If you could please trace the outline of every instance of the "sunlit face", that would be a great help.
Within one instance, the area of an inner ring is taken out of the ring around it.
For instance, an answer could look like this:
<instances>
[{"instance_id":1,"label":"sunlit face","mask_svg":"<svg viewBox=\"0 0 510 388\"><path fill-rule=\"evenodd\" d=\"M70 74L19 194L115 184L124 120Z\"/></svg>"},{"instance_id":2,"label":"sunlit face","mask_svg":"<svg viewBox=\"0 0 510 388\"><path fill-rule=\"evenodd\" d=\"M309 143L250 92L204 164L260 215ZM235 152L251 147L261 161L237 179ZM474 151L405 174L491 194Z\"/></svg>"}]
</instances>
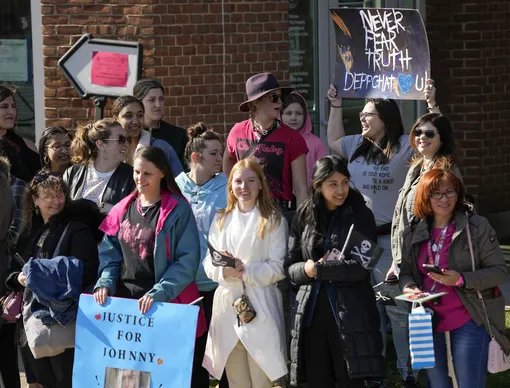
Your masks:
<instances>
[{"instance_id":1,"label":"sunlit face","mask_svg":"<svg viewBox=\"0 0 510 388\"><path fill-rule=\"evenodd\" d=\"M258 100L259 106L256 113L257 115L266 117L273 120L280 118L280 112L282 103L281 90L276 90L265 95Z\"/></svg>"},{"instance_id":2,"label":"sunlit face","mask_svg":"<svg viewBox=\"0 0 510 388\"><path fill-rule=\"evenodd\" d=\"M384 124L381 117L377 111L375 106L373 102L368 102L365 106L360 114L360 118L362 129L362 135L372 140L377 141L384 136Z\"/></svg>"},{"instance_id":3,"label":"sunlit face","mask_svg":"<svg viewBox=\"0 0 510 388\"><path fill-rule=\"evenodd\" d=\"M436 127L431 123L426 121L426 123L417 128L413 132L414 140L416 145L416 149L425 157L429 159L433 157L439 150L441 146L441 141L440 136ZM419 134L419 136L415 135Z\"/></svg>"},{"instance_id":4,"label":"sunlit face","mask_svg":"<svg viewBox=\"0 0 510 388\"><path fill-rule=\"evenodd\" d=\"M162 119L164 115L164 107L165 105L164 94L162 90L158 88L154 88L149 91L146 96L142 99L145 109L145 118L154 121L158 121Z\"/></svg>"},{"instance_id":5,"label":"sunlit face","mask_svg":"<svg viewBox=\"0 0 510 388\"><path fill-rule=\"evenodd\" d=\"M202 154L196 156L197 163L203 171L210 174L211 176L216 174L221 171L223 156L223 152L221 143L217 140L205 140L206 148L200 153Z\"/></svg>"},{"instance_id":6,"label":"sunlit face","mask_svg":"<svg viewBox=\"0 0 510 388\"><path fill-rule=\"evenodd\" d=\"M10 96L0 102L0 129L6 130L14 128L17 112L16 108L16 104L13 97Z\"/></svg>"},{"instance_id":7,"label":"sunlit face","mask_svg":"<svg viewBox=\"0 0 510 388\"><path fill-rule=\"evenodd\" d=\"M438 189L430 194L431 207L435 216L442 216L444 217L452 214L456 204L458 196L456 191L453 185L449 182L444 182L440 184ZM440 196L442 198L433 198Z\"/></svg>"},{"instance_id":8,"label":"sunlit face","mask_svg":"<svg viewBox=\"0 0 510 388\"><path fill-rule=\"evenodd\" d=\"M138 137L143 129L144 118L144 114L143 107L137 102L133 102L124 107L119 113L118 117L115 116L114 119L119 122L126 132L129 137Z\"/></svg>"},{"instance_id":9,"label":"sunlit face","mask_svg":"<svg viewBox=\"0 0 510 388\"><path fill-rule=\"evenodd\" d=\"M39 190L38 197L33 198L35 204L39 209L41 216L46 220L50 218L50 217L59 213L63 210L65 203L65 193L61 190L45 191Z\"/></svg>"},{"instance_id":10,"label":"sunlit face","mask_svg":"<svg viewBox=\"0 0 510 388\"><path fill-rule=\"evenodd\" d=\"M125 160L126 157L125 154L129 144L126 132L121 125L116 125L110 128L110 136L106 140L98 142L98 147L101 153L104 153L108 158L113 160L119 163Z\"/></svg>"},{"instance_id":11,"label":"sunlit face","mask_svg":"<svg viewBox=\"0 0 510 388\"><path fill-rule=\"evenodd\" d=\"M302 128L304 124L305 118L303 107L299 103L295 102L288 105L285 109L282 114L282 119L283 123L293 129L298 130Z\"/></svg>"},{"instance_id":12,"label":"sunlit face","mask_svg":"<svg viewBox=\"0 0 510 388\"><path fill-rule=\"evenodd\" d=\"M49 139L47 143L46 150L46 154L50 161L50 166L52 169L59 170L62 168L66 168L70 163L70 154L71 140L69 135L63 134L56 134Z\"/></svg>"},{"instance_id":13,"label":"sunlit face","mask_svg":"<svg viewBox=\"0 0 510 388\"><path fill-rule=\"evenodd\" d=\"M236 171L233 176L232 183L232 190L237 200L247 206L254 205L258 198L260 191L262 187L261 183L258 177L254 171L248 168L243 168Z\"/></svg>"},{"instance_id":14,"label":"sunlit face","mask_svg":"<svg viewBox=\"0 0 510 388\"><path fill-rule=\"evenodd\" d=\"M342 205L347 197L350 188L349 183L349 178L339 172L335 172L328 177L328 178L324 180L320 186L320 190L325 200L328 210L333 210Z\"/></svg>"},{"instance_id":15,"label":"sunlit face","mask_svg":"<svg viewBox=\"0 0 510 388\"><path fill-rule=\"evenodd\" d=\"M133 167L134 169L133 174L133 178L137 188L138 192L147 196L151 196L156 194L160 192L161 181L164 177L164 173L156 167L153 163L139 157L135 159Z\"/></svg>"}]
</instances>

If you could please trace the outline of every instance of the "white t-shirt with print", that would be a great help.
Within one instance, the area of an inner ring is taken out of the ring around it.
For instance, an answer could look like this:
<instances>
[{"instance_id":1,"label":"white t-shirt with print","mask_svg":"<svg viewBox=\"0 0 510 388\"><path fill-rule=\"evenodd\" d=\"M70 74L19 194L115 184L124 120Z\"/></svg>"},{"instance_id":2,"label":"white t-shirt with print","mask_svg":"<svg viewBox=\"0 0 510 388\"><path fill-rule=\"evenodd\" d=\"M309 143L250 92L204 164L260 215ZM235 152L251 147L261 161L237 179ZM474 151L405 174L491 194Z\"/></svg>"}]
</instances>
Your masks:
<instances>
[{"instance_id":1,"label":"white t-shirt with print","mask_svg":"<svg viewBox=\"0 0 510 388\"><path fill-rule=\"evenodd\" d=\"M409 135L402 135L399 140L401 146L399 152L391 159L390 163L385 165L371 164L367 164L363 157L358 157L354 161L350 162L351 157L363 138L360 134L356 135L346 136L341 139L341 147L348 160L348 169L351 175L351 185L357 189L364 197L368 206L373 212L377 226L391 223L399 191L404 184L409 167L409 160L413 157L414 151L409 144Z\"/></svg>"},{"instance_id":2,"label":"white t-shirt with print","mask_svg":"<svg viewBox=\"0 0 510 388\"><path fill-rule=\"evenodd\" d=\"M111 177L115 171L115 169L111 171L104 173L98 172L95 168L93 164L88 164L87 170L84 184L81 197L92 201L96 203L100 208L101 204L101 200L106 187Z\"/></svg>"}]
</instances>

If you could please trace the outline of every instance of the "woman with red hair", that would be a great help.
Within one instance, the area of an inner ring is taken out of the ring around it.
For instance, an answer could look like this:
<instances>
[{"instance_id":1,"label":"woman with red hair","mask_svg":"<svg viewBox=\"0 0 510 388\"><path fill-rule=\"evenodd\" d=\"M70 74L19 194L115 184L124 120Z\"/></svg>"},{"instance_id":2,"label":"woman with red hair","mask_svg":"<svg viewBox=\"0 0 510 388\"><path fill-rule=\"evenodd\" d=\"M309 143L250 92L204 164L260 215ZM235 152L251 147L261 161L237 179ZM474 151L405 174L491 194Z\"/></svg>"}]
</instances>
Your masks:
<instances>
[{"instance_id":1,"label":"woman with red hair","mask_svg":"<svg viewBox=\"0 0 510 388\"><path fill-rule=\"evenodd\" d=\"M498 286L506 280L507 272L504 260L495 232L486 219L469 211L464 204L465 189L460 179L448 169L434 168L422 176L418 185L413 212L420 221L412 223L405 231L400 278L400 285L404 293L447 292L444 296L429 305L433 312L435 367L427 370L428 378L432 388L452 387L454 379L461 388L485 388L489 339L488 333L492 332L507 354L510 350L510 343L503 333L505 329L504 312L505 303ZM429 272L423 267L428 264L439 268L439 273ZM484 303L477 298L477 292L481 293ZM485 304L487 314L483 313ZM473 260L470 252L472 248Z\"/></svg>"}]
</instances>

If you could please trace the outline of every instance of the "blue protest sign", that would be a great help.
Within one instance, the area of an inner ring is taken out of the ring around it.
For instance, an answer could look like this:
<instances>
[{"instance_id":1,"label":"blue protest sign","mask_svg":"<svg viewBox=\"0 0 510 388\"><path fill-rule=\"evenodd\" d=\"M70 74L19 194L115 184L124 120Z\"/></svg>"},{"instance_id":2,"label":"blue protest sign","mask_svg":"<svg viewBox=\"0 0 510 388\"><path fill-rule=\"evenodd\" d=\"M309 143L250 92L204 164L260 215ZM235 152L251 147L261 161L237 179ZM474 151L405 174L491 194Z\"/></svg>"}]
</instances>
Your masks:
<instances>
[{"instance_id":1,"label":"blue protest sign","mask_svg":"<svg viewBox=\"0 0 510 388\"><path fill-rule=\"evenodd\" d=\"M75 355L73 373L73 388L91 388L95 387L108 388L134 387L139 388L181 388L190 386L195 339L199 308L195 306L156 302L148 313L143 316L138 309L137 300L110 297L105 305L101 306L96 303L92 295L81 294L76 324Z\"/></svg>"},{"instance_id":2,"label":"blue protest sign","mask_svg":"<svg viewBox=\"0 0 510 388\"><path fill-rule=\"evenodd\" d=\"M423 92L430 74L430 56L427 35L421 16L417 10L406 9L344 8L331 10L336 39L336 62L334 84L339 91L339 96L347 98L366 98L425 99Z\"/></svg>"}]
</instances>

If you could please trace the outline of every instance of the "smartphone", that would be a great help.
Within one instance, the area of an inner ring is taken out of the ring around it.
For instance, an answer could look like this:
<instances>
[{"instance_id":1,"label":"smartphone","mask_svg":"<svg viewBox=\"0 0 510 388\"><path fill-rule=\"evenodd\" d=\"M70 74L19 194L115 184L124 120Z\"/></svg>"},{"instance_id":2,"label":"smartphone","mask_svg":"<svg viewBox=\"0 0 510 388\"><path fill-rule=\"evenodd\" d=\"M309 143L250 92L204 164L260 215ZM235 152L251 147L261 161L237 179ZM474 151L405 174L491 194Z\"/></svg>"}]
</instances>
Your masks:
<instances>
[{"instance_id":1,"label":"smartphone","mask_svg":"<svg viewBox=\"0 0 510 388\"><path fill-rule=\"evenodd\" d=\"M341 258L341 253L338 249L334 248L333 248L327 258L326 261L336 260L340 260Z\"/></svg>"},{"instance_id":2,"label":"smartphone","mask_svg":"<svg viewBox=\"0 0 510 388\"><path fill-rule=\"evenodd\" d=\"M395 275L392 276L388 279L383 282L386 284L397 284L399 282L399 278Z\"/></svg>"},{"instance_id":3,"label":"smartphone","mask_svg":"<svg viewBox=\"0 0 510 388\"><path fill-rule=\"evenodd\" d=\"M432 272L441 275L443 275L442 271L436 266L431 264L423 264L423 268L428 272Z\"/></svg>"}]
</instances>

